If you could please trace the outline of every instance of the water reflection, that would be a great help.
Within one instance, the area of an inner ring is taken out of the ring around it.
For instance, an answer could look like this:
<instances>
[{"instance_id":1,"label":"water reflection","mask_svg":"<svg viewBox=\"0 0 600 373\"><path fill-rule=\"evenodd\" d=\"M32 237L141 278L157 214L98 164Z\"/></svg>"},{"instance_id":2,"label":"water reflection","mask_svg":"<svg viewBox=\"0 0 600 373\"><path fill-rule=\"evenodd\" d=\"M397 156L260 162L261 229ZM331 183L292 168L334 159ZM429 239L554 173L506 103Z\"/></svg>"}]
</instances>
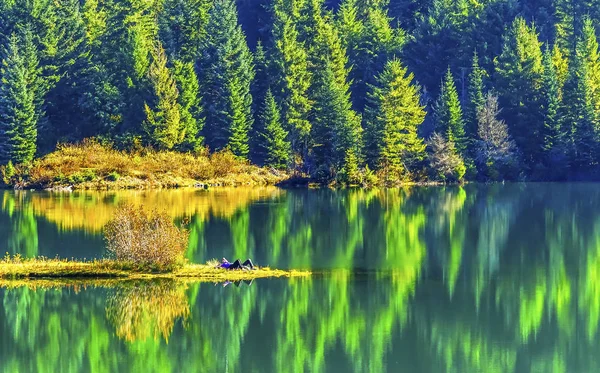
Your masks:
<instances>
[{"instance_id":1,"label":"water reflection","mask_svg":"<svg viewBox=\"0 0 600 373\"><path fill-rule=\"evenodd\" d=\"M0 366L7 371L138 371L204 371L319 372L334 371L377 372L583 372L598 371L600 340L600 189L591 184L524 184L364 191L239 191L243 195L236 199L234 190L221 197L204 194L163 198L188 202L172 209L174 219L192 215L192 238L188 256L197 262L214 257L249 257L276 267L313 268L319 275L309 279L255 281L251 286L215 286L211 284L147 283L111 288L14 289L0 291L4 309L0 312ZM93 222L81 222L81 227L70 230L40 212L60 210L55 195L3 193L0 229L10 250L50 251L71 240L79 242L80 256L101 255ZM60 346L68 346L73 353L61 353ZM46 211L34 206L46 202Z\"/></svg>"}]
</instances>

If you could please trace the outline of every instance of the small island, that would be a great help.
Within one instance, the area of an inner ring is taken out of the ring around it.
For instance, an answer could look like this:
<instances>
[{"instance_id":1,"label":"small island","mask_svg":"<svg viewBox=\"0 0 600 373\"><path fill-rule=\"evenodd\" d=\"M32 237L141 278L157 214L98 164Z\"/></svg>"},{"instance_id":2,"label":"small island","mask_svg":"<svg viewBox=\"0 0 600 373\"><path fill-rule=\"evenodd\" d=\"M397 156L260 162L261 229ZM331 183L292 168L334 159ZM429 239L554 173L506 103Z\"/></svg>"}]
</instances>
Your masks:
<instances>
[{"instance_id":1,"label":"small island","mask_svg":"<svg viewBox=\"0 0 600 373\"><path fill-rule=\"evenodd\" d=\"M271 277L301 277L310 275L310 271L285 270L271 269L267 267L235 270L220 268L218 260L212 260L204 264L193 264L183 257L189 243L189 233L184 222L178 226L165 211L148 211L132 205L125 205L118 209L113 219L103 228L104 232L108 257L103 259L85 260L70 260L57 258L51 259L43 257L35 258L24 258L18 255L12 257L7 254L0 262L0 279L7 280L50 279L78 279L97 280L101 279L126 280L183 279L195 282L217 282L250 280Z\"/></svg>"},{"instance_id":2,"label":"small island","mask_svg":"<svg viewBox=\"0 0 600 373\"><path fill-rule=\"evenodd\" d=\"M168 271L154 270L149 267L140 267L132 263L108 259L89 261L81 261L73 260L40 258L22 259L18 257L7 257L0 261L0 279L6 280L11 279L67 278L72 279L82 278L91 279L116 279L131 280L146 279L150 280L157 279L187 279L196 282L217 282L250 280L260 278L291 277L303 277L308 276L312 273L308 271L270 269L269 267L260 267L253 270L228 270L218 268L210 262L206 264L194 264L188 263Z\"/></svg>"}]
</instances>

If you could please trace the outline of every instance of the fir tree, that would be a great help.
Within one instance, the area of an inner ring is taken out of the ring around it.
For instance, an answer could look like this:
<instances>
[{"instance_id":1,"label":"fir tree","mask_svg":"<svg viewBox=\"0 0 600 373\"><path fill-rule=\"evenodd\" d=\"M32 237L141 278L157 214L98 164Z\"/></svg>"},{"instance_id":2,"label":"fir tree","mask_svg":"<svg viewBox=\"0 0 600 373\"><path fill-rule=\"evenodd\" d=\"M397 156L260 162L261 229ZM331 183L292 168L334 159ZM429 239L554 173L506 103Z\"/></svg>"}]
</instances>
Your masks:
<instances>
[{"instance_id":1,"label":"fir tree","mask_svg":"<svg viewBox=\"0 0 600 373\"><path fill-rule=\"evenodd\" d=\"M265 165L278 169L285 169L290 165L291 145L287 137L288 133L283 129L281 121L280 111L270 90L268 90L266 94L259 118L261 126L264 130L261 134L262 140L262 144L264 144L265 161Z\"/></svg>"},{"instance_id":2,"label":"fir tree","mask_svg":"<svg viewBox=\"0 0 600 373\"><path fill-rule=\"evenodd\" d=\"M162 6L162 10L158 15L159 35L162 43L170 59L176 59L186 62L195 62L199 56L202 41L206 36L206 29L208 22L208 16L212 1L208 0L165 0Z\"/></svg>"},{"instance_id":3,"label":"fir tree","mask_svg":"<svg viewBox=\"0 0 600 373\"><path fill-rule=\"evenodd\" d=\"M323 70L318 72L315 80L318 84L314 96L315 100L314 113L312 137L315 143L313 151L315 156L316 162L326 174L321 173L320 177L326 177L333 176L343 168L348 150L352 150L355 156L360 153L361 135L360 118L351 109L348 94L345 89L336 82L331 64L326 64Z\"/></svg>"},{"instance_id":4,"label":"fir tree","mask_svg":"<svg viewBox=\"0 0 600 373\"><path fill-rule=\"evenodd\" d=\"M293 151L303 156L307 155L309 144L309 136L311 129L311 124L308 118L312 105L307 93L311 83L311 75L308 69L307 52L304 46L299 40L299 34L290 16L280 10L275 9L273 31L273 50L271 56L270 65L273 69L274 81L273 93L282 110L285 127L289 130Z\"/></svg>"},{"instance_id":5,"label":"fir tree","mask_svg":"<svg viewBox=\"0 0 600 373\"><path fill-rule=\"evenodd\" d=\"M476 137L477 129L477 118L478 112L482 109L485 104L484 85L483 81L486 74L485 70L479 66L479 58L476 51L473 56L472 64L468 79L468 102L466 106L465 115L467 125L466 128L466 134L470 141Z\"/></svg>"},{"instance_id":6,"label":"fir tree","mask_svg":"<svg viewBox=\"0 0 600 373\"><path fill-rule=\"evenodd\" d=\"M237 20L237 11L233 0L217 0L211 10L207 30L207 36L203 41L201 57L198 62L199 71L200 89L203 94L203 101L206 124L204 128L206 142L212 149L217 150L227 147L236 155L244 158L248 156L249 150L248 137L253 122L252 113L252 98L250 92L250 86L254 76L251 53L246 43L245 36Z\"/></svg>"},{"instance_id":7,"label":"fir tree","mask_svg":"<svg viewBox=\"0 0 600 373\"><path fill-rule=\"evenodd\" d=\"M595 164L598 150L597 138L598 118L594 108L592 80L588 71L589 64L582 58L578 56L575 61L575 68L567 85L568 91L565 93L568 100L567 104L570 109L569 114L569 121L572 126L570 131L572 135L571 163L576 169L583 170Z\"/></svg>"},{"instance_id":8,"label":"fir tree","mask_svg":"<svg viewBox=\"0 0 600 373\"><path fill-rule=\"evenodd\" d=\"M310 63L314 72L311 88L309 92L314 103L311 120L313 124L312 136L315 146L314 153L318 164L329 173L335 174L345 167L344 163L347 159L347 154L350 149L354 157L360 157L362 149L362 130L359 116L352 108L350 93L348 58L344 47L329 14L323 14L321 1L312 0L309 18L313 20L312 24L313 32L310 45ZM327 177L335 175L322 175Z\"/></svg>"},{"instance_id":9,"label":"fir tree","mask_svg":"<svg viewBox=\"0 0 600 373\"><path fill-rule=\"evenodd\" d=\"M370 84L375 84L375 79L383 70L388 60L399 57L407 38L403 30L399 28L393 28L390 23L385 2L379 2L352 0L343 0L339 16L338 26L348 52L350 63L353 67L349 77L352 82L352 95L355 108L360 111L364 109Z\"/></svg>"},{"instance_id":10,"label":"fir tree","mask_svg":"<svg viewBox=\"0 0 600 373\"><path fill-rule=\"evenodd\" d=\"M500 95L500 102L503 109L503 117L507 122L518 148L523 152L525 162L531 167L542 160L542 142L541 129L543 121L540 103L540 92L543 68L541 46L534 26L529 27L523 18L516 18L505 37L502 53L496 60L496 86Z\"/></svg>"},{"instance_id":11,"label":"fir tree","mask_svg":"<svg viewBox=\"0 0 600 373\"><path fill-rule=\"evenodd\" d=\"M562 132L561 119L561 103L558 79L550 50L546 48L543 59L544 69L542 80L542 108L544 119L542 132L543 136L543 149L546 154L546 159L549 161L566 150L563 146L563 142L564 138Z\"/></svg>"},{"instance_id":12,"label":"fir tree","mask_svg":"<svg viewBox=\"0 0 600 373\"><path fill-rule=\"evenodd\" d=\"M8 44L4 51L0 73L0 164L6 164L10 162L17 164L31 162L36 152L37 130L37 116L35 106L35 95L29 85L34 78L30 76L31 71L28 70L28 65L21 53L19 46L21 42L15 33L9 39Z\"/></svg>"},{"instance_id":13,"label":"fir tree","mask_svg":"<svg viewBox=\"0 0 600 373\"><path fill-rule=\"evenodd\" d=\"M183 138L183 142L179 145L179 150L190 151L197 151L202 144L203 139L200 133L204 125L204 120L202 116L202 111L198 79L192 62L183 62L179 60L175 60L173 67L173 76L176 82L179 94L178 97L178 103L181 109L181 129Z\"/></svg>"},{"instance_id":14,"label":"fir tree","mask_svg":"<svg viewBox=\"0 0 600 373\"><path fill-rule=\"evenodd\" d=\"M465 133L462 110L453 77L449 67L442 83L439 97L435 107L436 131L444 136L450 142L454 143L459 154L465 156L467 145L467 141Z\"/></svg>"},{"instance_id":15,"label":"fir tree","mask_svg":"<svg viewBox=\"0 0 600 373\"><path fill-rule=\"evenodd\" d=\"M422 139L417 136L417 127L423 123L425 116L424 108L420 104L419 87L413 84L413 74L407 74L407 68L403 67L399 61L395 59L389 62L381 75L377 78L377 85L372 86L367 107L365 139L368 163L372 168L376 168L381 171L388 182L396 181L406 176L408 172L414 171L414 166L425 157L425 146Z\"/></svg>"},{"instance_id":16,"label":"fir tree","mask_svg":"<svg viewBox=\"0 0 600 373\"><path fill-rule=\"evenodd\" d=\"M175 80L167 67L167 58L164 50L159 43L152 57L153 60L148 72L148 77L151 84L154 96L150 104L146 103L145 108L147 117L143 124L143 128L149 140L149 143L158 149L171 149L183 141L183 135L181 129L181 107L178 102L179 94Z\"/></svg>"}]
</instances>

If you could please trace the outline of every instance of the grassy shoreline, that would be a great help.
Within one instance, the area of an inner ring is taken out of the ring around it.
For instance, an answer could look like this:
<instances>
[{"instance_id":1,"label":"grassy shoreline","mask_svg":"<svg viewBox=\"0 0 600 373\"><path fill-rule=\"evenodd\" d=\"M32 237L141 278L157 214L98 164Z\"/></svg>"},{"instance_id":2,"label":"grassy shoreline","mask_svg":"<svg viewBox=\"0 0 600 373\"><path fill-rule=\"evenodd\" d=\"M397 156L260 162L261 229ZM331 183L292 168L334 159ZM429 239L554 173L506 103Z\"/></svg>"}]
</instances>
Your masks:
<instances>
[{"instance_id":1,"label":"grassy shoreline","mask_svg":"<svg viewBox=\"0 0 600 373\"><path fill-rule=\"evenodd\" d=\"M92 279L135 280L170 279L188 279L197 282L217 282L247 280L262 278L293 277L304 277L312 275L310 271L282 270L261 267L253 271L239 270L230 270L220 269L208 264L185 264L181 267L165 272L153 272L147 269L139 268L133 265L113 260L78 261L72 260L39 258L25 259L4 258L0 263L0 279L4 280L43 279L75 279L79 278Z\"/></svg>"},{"instance_id":2,"label":"grassy shoreline","mask_svg":"<svg viewBox=\"0 0 600 373\"><path fill-rule=\"evenodd\" d=\"M209 154L207 150L197 153L182 153L171 151L158 152L151 149L143 149L133 152L120 151L92 140L86 140L79 144L60 144L56 151L36 160L31 165L19 165L12 167L0 167L0 185L18 189L52 189L56 190L67 189L99 190L114 189L150 189L188 187L277 185L291 176L285 172L254 165L247 161L236 158L231 152L225 151Z\"/></svg>"}]
</instances>

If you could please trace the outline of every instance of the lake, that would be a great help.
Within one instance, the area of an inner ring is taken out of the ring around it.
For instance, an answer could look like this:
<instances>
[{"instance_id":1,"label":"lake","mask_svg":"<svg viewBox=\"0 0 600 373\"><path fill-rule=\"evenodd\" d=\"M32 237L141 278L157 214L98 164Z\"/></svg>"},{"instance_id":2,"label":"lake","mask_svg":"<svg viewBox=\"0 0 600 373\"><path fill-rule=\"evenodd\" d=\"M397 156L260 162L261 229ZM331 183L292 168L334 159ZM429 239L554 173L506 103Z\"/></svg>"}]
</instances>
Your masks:
<instances>
[{"instance_id":1,"label":"lake","mask_svg":"<svg viewBox=\"0 0 600 373\"><path fill-rule=\"evenodd\" d=\"M127 282L117 286L79 286L2 289L0 293L0 372L535 372L600 372L600 184L537 184L529 183L374 190L285 190L274 188L53 193L0 191L0 251L27 256L98 258L105 256L102 229L121 203L130 203L167 211L177 223L187 222L191 232L187 258L196 263L215 258L251 258L260 265L314 270L315 274L311 279L272 279L236 284L197 284L169 281Z\"/></svg>"}]
</instances>

